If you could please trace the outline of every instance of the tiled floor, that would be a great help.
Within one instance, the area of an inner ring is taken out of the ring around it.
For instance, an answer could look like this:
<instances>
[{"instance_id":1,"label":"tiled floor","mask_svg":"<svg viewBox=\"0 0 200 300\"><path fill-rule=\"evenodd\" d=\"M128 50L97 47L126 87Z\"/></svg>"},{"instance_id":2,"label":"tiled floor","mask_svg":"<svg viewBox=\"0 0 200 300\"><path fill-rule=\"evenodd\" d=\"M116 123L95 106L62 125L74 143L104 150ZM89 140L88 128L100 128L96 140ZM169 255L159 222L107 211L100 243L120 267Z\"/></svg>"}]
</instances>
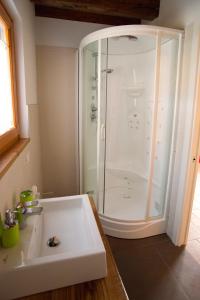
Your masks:
<instances>
[{"instance_id":1,"label":"tiled floor","mask_svg":"<svg viewBox=\"0 0 200 300\"><path fill-rule=\"evenodd\" d=\"M126 289L130 300L200 300L200 171L197 180L191 222L189 233L187 247L175 247L170 240L165 234L138 240L128 240L108 237L118 268Z\"/></svg>"},{"instance_id":2,"label":"tiled floor","mask_svg":"<svg viewBox=\"0 0 200 300\"><path fill-rule=\"evenodd\" d=\"M188 241L194 240L198 240L200 243L200 209L198 210L194 210L192 213L191 221L190 226L189 232Z\"/></svg>"},{"instance_id":3,"label":"tiled floor","mask_svg":"<svg viewBox=\"0 0 200 300\"><path fill-rule=\"evenodd\" d=\"M118 268L126 289L130 300L200 300L200 242L193 240L188 243L187 247L175 247L171 242L167 236L164 234L144 239L134 240L116 239L118 238L108 237Z\"/></svg>"},{"instance_id":4,"label":"tiled floor","mask_svg":"<svg viewBox=\"0 0 200 300\"><path fill-rule=\"evenodd\" d=\"M196 240L196 241L200 242L200 173L199 171L197 178L195 192L193 206L191 220L189 232L188 239L188 241Z\"/></svg>"}]
</instances>

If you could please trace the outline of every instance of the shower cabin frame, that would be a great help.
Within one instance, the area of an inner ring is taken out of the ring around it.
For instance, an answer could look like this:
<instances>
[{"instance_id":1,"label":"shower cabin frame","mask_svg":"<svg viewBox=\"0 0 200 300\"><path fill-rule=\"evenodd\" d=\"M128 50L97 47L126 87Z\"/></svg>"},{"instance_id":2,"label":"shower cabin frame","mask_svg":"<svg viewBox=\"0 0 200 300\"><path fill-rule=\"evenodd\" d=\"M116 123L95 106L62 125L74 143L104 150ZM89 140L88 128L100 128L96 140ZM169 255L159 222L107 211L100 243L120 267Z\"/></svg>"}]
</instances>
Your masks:
<instances>
[{"instance_id":1,"label":"shower cabin frame","mask_svg":"<svg viewBox=\"0 0 200 300\"><path fill-rule=\"evenodd\" d=\"M99 214L105 231L106 233L117 237L126 238L139 238L166 232L167 219L170 190L173 174L173 165L176 147L177 119L180 75L182 51L182 47L183 31L179 30L155 26L141 25L125 25L127 26L122 26L106 28L90 34L81 41L79 49L79 145L80 179L80 192L83 193L83 179L82 177L83 171L82 167L83 163L83 151L82 147L83 141L82 131L83 91L83 81L82 77L83 67L83 48L93 42L98 42L98 57L97 68L98 72L97 97L97 120L101 120L101 112L100 108L101 98L101 40L113 37L129 35L156 37L155 58L154 96L153 120L152 125L152 134L150 160L150 169L148 181L148 188L146 212L145 220L131 221L111 218L101 213ZM152 185L154 169L155 141L157 129L158 102L159 86L160 58L162 33L178 38L177 72L176 80L172 134L170 153L170 158L166 194L162 216L153 217L149 217L152 198ZM100 206L99 199L100 146L101 126L100 122L97 122L97 181L96 192L97 209L98 211Z\"/></svg>"}]
</instances>

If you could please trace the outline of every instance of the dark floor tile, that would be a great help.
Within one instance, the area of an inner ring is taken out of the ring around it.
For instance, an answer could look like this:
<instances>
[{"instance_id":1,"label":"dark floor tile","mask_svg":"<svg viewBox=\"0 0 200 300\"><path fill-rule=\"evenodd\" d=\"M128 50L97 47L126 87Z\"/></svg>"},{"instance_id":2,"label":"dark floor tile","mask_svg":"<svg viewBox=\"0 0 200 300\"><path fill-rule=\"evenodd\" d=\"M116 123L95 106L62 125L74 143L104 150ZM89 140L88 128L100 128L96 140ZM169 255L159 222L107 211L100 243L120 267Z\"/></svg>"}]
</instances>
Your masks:
<instances>
[{"instance_id":1,"label":"dark floor tile","mask_svg":"<svg viewBox=\"0 0 200 300\"><path fill-rule=\"evenodd\" d=\"M159 244L165 241L169 241L169 239L166 234L163 234L155 236L141 239L122 239L109 236L108 235L110 245L112 246L114 251L116 251L119 249L136 248L147 247L153 245Z\"/></svg>"},{"instance_id":2,"label":"dark floor tile","mask_svg":"<svg viewBox=\"0 0 200 300\"><path fill-rule=\"evenodd\" d=\"M182 288L182 287L173 276L157 250L160 244L167 243L169 239L164 235L151 238L136 240L125 240L108 237L117 265L126 289L130 299L139 300L184 300L189 299Z\"/></svg>"},{"instance_id":3,"label":"dark floor tile","mask_svg":"<svg viewBox=\"0 0 200 300\"><path fill-rule=\"evenodd\" d=\"M157 250L160 256L163 261L168 267L170 271L178 282L183 288L187 295L193 300L200 300L200 244L196 241L191 241L187 247L175 247L171 242L160 244Z\"/></svg>"}]
</instances>

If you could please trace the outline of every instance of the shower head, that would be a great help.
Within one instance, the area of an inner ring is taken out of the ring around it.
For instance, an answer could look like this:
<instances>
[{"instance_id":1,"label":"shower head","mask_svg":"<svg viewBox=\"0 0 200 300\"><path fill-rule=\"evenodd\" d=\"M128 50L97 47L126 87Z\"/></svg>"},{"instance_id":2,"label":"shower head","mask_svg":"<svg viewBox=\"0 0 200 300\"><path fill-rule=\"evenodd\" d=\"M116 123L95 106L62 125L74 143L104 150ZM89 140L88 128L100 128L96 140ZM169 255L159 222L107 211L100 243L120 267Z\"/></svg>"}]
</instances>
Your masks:
<instances>
[{"instance_id":1,"label":"shower head","mask_svg":"<svg viewBox=\"0 0 200 300\"><path fill-rule=\"evenodd\" d=\"M138 37L137 37L133 35L123 35L114 37L115 39L124 38L128 38L130 40L134 41L138 40Z\"/></svg>"},{"instance_id":2,"label":"shower head","mask_svg":"<svg viewBox=\"0 0 200 300\"><path fill-rule=\"evenodd\" d=\"M130 40L134 40L134 41L138 40L138 37L131 35L127 35L127 38Z\"/></svg>"}]
</instances>

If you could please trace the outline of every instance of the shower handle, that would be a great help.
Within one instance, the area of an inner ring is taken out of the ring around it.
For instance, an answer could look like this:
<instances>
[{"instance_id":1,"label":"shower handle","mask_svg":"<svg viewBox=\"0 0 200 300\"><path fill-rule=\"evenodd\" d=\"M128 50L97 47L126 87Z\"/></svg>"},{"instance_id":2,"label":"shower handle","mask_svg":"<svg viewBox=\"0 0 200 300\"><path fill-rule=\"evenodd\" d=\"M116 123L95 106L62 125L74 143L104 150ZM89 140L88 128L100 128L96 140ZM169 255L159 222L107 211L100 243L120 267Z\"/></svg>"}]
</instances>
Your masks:
<instances>
[{"instance_id":1,"label":"shower handle","mask_svg":"<svg viewBox=\"0 0 200 300\"><path fill-rule=\"evenodd\" d=\"M105 140L105 127L104 122L102 125L101 123L100 134L101 140Z\"/></svg>"},{"instance_id":2,"label":"shower handle","mask_svg":"<svg viewBox=\"0 0 200 300\"><path fill-rule=\"evenodd\" d=\"M111 74L114 70L115 69L108 68L107 69L103 69L102 72L106 72L107 74Z\"/></svg>"}]
</instances>

